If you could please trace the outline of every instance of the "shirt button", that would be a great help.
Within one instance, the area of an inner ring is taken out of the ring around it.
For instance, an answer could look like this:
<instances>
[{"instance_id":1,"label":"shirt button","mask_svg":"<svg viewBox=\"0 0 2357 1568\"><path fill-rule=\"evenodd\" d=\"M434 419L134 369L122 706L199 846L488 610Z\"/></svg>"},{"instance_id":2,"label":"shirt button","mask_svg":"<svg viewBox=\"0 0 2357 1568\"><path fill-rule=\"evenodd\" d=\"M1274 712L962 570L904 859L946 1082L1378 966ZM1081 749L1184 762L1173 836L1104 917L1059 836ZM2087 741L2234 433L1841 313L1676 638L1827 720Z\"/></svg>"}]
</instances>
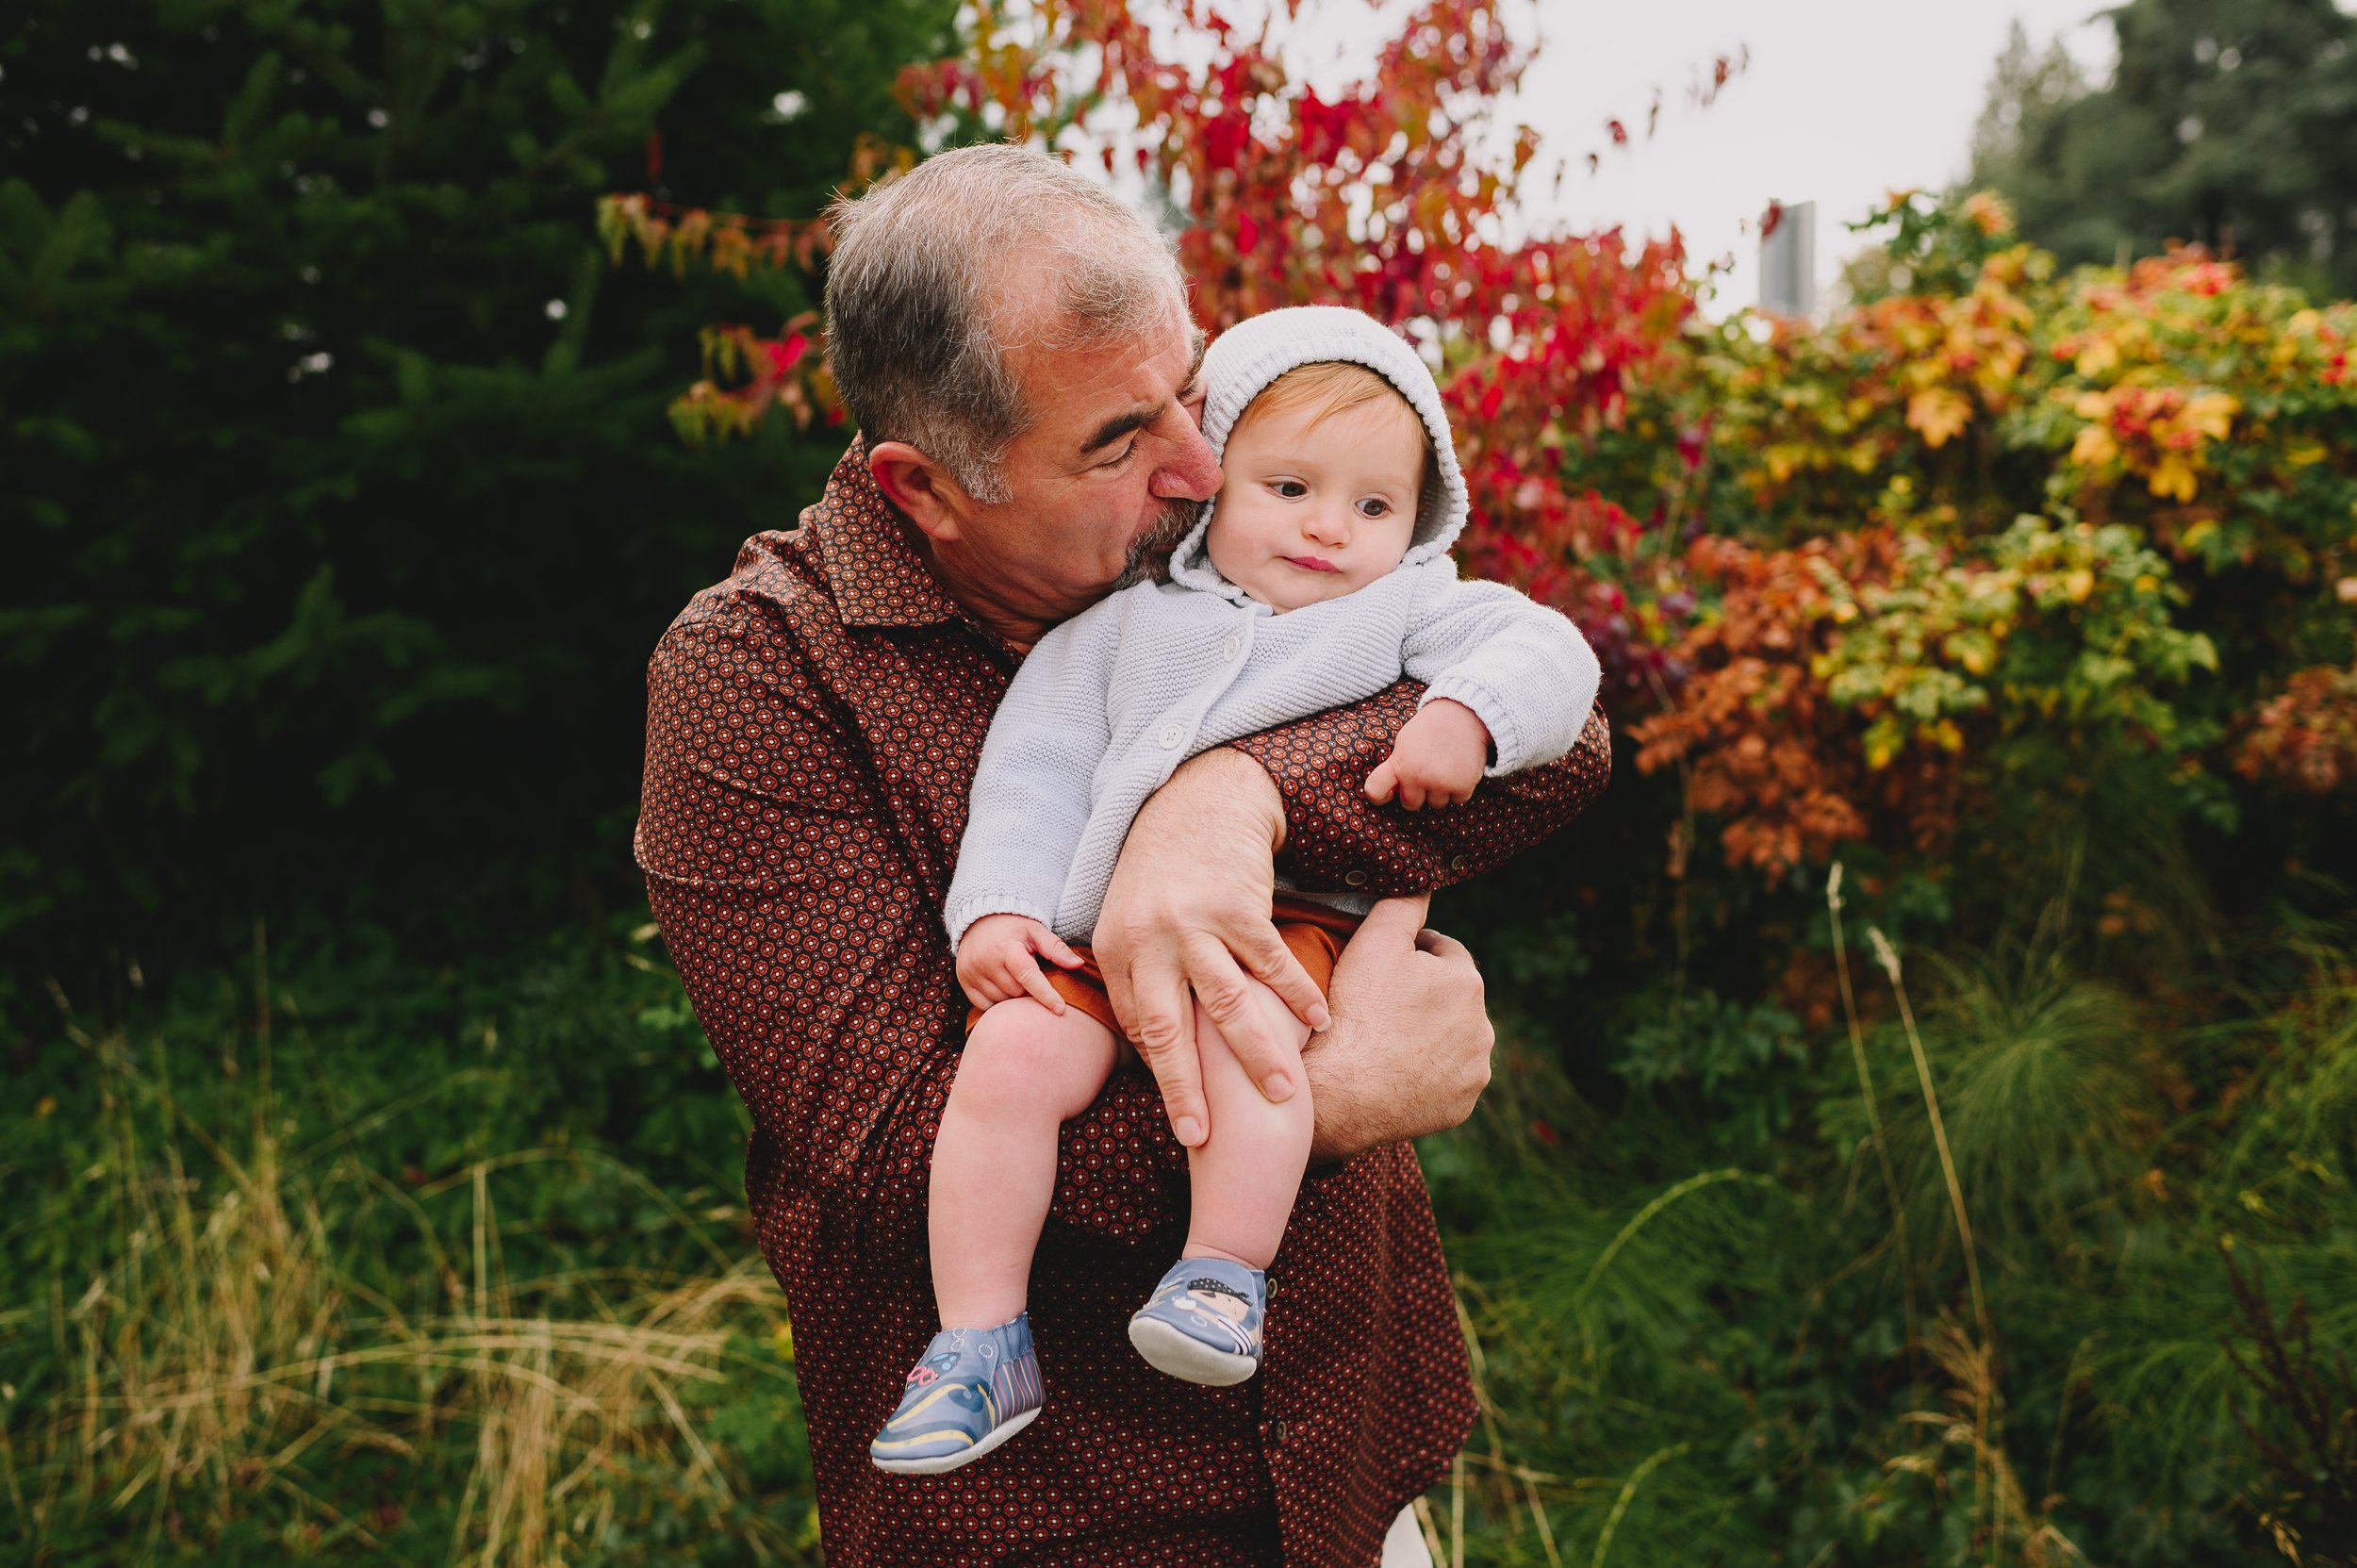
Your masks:
<instances>
[{"instance_id":1,"label":"shirt button","mask_svg":"<svg viewBox=\"0 0 2357 1568\"><path fill-rule=\"evenodd\" d=\"M1184 740L1184 730L1179 724L1172 723L1164 727L1159 737L1161 746L1165 750L1178 748Z\"/></svg>"},{"instance_id":2,"label":"shirt button","mask_svg":"<svg viewBox=\"0 0 2357 1568\"><path fill-rule=\"evenodd\" d=\"M1453 869L1459 872L1463 872L1468 868L1469 863L1468 859L1465 855L1459 854L1453 857L1450 864Z\"/></svg>"},{"instance_id":3,"label":"shirt button","mask_svg":"<svg viewBox=\"0 0 2357 1568\"><path fill-rule=\"evenodd\" d=\"M1281 1445L1286 1442L1289 1429L1288 1422L1279 1419L1273 1426L1273 1440L1275 1444Z\"/></svg>"},{"instance_id":4,"label":"shirt button","mask_svg":"<svg viewBox=\"0 0 2357 1568\"><path fill-rule=\"evenodd\" d=\"M1230 635L1226 641L1224 648L1224 657L1230 662L1235 661L1241 654L1243 645L1240 635Z\"/></svg>"},{"instance_id":5,"label":"shirt button","mask_svg":"<svg viewBox=\"0 0 2357 1568\"><path fill-rule=\"evenodd\" d=\"M1367 873L1360 869L1353 869L1346 873L1343 879L1346 884L1353 887L1363 886L1368 881Z\"/></svg>"}]
</instances>

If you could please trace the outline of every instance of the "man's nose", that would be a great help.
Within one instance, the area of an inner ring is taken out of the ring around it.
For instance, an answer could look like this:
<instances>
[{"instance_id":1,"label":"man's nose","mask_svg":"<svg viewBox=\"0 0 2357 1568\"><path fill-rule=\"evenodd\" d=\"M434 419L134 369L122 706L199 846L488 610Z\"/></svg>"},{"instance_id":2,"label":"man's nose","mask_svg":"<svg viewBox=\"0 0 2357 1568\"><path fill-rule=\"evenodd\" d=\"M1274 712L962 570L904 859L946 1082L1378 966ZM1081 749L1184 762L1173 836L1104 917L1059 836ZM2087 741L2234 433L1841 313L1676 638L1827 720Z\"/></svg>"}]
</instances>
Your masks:
<instances>
[{"instance_id":1,"label":"man's nose","mask_svg":"<svg viewBox=\"0 0 2357 1568\"><path fill-rule=\"evenodd\" d=\"M1193 420L1181 415L1173 421L1173 442L1149 481L1150 493L1162 499L1208 500L1218 493L1223 476L1211 446Z\"/></svg>"}]
</instances>

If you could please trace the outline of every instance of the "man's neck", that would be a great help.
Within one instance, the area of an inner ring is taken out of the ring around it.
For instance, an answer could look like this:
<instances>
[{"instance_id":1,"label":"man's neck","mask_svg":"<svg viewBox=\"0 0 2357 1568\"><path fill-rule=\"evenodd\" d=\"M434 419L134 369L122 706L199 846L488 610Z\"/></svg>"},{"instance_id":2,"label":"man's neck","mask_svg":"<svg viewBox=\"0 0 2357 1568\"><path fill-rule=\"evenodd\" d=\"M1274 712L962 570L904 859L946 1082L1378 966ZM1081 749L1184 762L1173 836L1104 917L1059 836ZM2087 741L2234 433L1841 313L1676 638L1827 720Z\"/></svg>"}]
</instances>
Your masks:
<instances>
[{"instance_id":1,"label":"man's neck","mask_svg":"<svg viewBox=\"0 0 2357 1568\"><path fill-rule=\"evenodd\" d=\"M1059 614L1043 611L1039 606L1014 604L981 573L971 571L954 551L944 552L912 527L915 543L931 570L970 619L1025 654L1051 628L1085 605Z\"/></svg>"}]
</instances>

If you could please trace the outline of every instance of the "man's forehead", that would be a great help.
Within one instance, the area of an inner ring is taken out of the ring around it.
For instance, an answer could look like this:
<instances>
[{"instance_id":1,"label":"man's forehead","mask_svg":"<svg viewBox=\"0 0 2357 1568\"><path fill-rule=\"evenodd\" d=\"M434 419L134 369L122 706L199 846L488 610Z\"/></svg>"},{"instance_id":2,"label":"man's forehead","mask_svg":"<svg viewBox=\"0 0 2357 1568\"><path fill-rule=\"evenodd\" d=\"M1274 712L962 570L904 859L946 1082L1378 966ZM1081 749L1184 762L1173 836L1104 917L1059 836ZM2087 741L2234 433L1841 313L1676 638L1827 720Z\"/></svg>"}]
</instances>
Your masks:
<instances>
[{"instance_id":1,"label":"man's forehead","mask_svg":"<svg viewBox=\"0 0 2357 1568\"><path fill-rule=\"evenodd\" d=\"M1039 425L1054 446L1083 453L1107 444L1156 419L1170 403L1190 391L1202 362L1203 338L1175 310L1166 325L1131 337L1119 337L1098 345L1054 350L1044 345L1025 355L1024 375L1029 401Z\"/></svg>"}]
</instances>

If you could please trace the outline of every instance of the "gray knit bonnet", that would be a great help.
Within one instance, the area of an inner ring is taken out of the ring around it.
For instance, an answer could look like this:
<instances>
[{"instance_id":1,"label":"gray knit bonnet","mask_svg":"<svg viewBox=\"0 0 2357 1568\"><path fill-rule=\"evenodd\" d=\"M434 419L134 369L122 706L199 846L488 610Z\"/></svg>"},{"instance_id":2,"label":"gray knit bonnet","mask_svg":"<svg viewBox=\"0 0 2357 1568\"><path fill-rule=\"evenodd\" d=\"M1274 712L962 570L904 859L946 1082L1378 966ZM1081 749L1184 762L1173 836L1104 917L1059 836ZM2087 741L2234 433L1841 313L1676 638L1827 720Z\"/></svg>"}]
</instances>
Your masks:
<instances>
[{"instance_id":1,"label":"gray knit bonnet","mask_svg":"<svg viewBox=\"0 0 2357 1568\"><path fill-rule=\"evenodd\" d=\"M1345 361L1365 366L1384 377L1415 410L1431 437L1439 490L1420 515L1401 566L1411 566L1446 552L1468 518L1468 498L1439 389L1429 370L1408 341L1363 312L1341 306L1307 306L1279 309L1247 320L1221 334L1209 347L1203 368L1206 394L1201 431L1217 456L1244 409L1270 384L1292 370L1313 363ZM1217 501L1207 502L1195 524L1173 553L1170 577L1183 586L1241 600L1244 591L1227 581L1209 561L1206 537Z\"/></svg>"}]
</instances>

